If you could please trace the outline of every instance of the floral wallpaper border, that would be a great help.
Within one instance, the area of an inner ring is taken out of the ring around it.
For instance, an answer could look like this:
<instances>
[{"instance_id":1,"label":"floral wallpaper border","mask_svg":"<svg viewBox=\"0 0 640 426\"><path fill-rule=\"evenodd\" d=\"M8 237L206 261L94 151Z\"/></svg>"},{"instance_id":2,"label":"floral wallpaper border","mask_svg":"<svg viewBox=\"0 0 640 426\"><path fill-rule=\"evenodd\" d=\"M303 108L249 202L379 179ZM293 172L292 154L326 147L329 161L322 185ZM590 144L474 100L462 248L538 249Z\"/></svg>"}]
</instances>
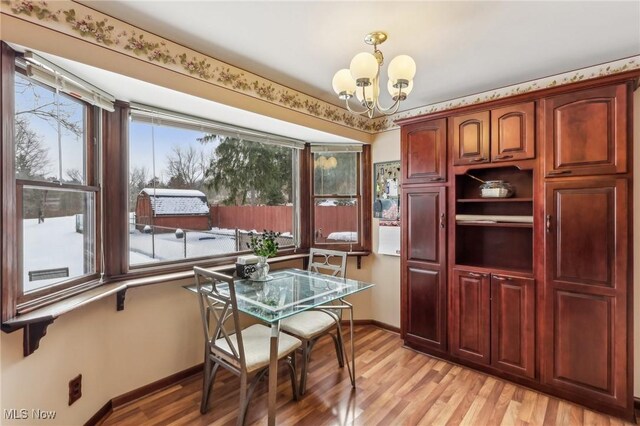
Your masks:
<instances>
[{"instance_id":1,"label":"floral wallpaper border","mask_svg":"<svg viewBox=\"0 0 640 426\"><path fill-rule=\"evenodd\" d=\"M500 88L443 102L428 105L404 111L388 117L381 117L373 119L376 123L371 127L383 131L399 128L392 121L448 110L465 106L479 104L498 99L563 85L633 70L640 69L640 55L635 56L560 74Z\"/></svg>"},{"instance_id":2,"label":"floral wallpaper border","mask_svg":"<svg viewBox=\"0 0 640 426\"><path fill-rule=\"evenodd\" d=\"M43 1L29 0L0 0L0 12L37 24L121 53L156 64L165 68L281 106L341 125L371 133L376 133L396 128L394 120L485 102L492 100L640 68L640 55L608 63L497 89L404 111L391 116L368 119L326 102L235 67L150 33L70 0Z\"/></svg>"}]
</instances>

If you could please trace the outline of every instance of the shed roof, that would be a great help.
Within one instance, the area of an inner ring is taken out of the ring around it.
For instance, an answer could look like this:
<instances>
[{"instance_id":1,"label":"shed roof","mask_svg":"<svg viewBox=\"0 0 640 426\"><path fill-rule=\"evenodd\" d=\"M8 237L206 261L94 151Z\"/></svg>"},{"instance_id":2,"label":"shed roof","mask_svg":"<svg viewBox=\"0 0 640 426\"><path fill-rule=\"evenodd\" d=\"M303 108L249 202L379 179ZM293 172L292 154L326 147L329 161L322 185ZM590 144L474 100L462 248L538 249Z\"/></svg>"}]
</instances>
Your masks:
<instances>
[{"instance_id":1,"label":"shed roof","mask_svg":"<svg viewBox=\"0 0 640 426\"><path fill-rule=\"evenodd\" d=\"M144 188L141 192L148 195L155 215L209 215L209 208L205 194L200 191L194 190Z\"/></svg>"}]
</instances>

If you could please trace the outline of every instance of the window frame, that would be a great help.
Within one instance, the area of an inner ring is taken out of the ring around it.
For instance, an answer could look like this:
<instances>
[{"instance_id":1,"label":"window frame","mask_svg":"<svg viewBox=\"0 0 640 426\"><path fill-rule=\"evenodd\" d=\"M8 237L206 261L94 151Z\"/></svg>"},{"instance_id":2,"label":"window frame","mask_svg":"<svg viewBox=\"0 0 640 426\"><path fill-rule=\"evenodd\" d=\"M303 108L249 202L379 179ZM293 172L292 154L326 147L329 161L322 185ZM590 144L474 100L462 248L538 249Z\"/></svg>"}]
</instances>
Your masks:
<instances>
[{"instance_id":1,"label":"window frame","mask_svg":"<svg viewBox=\"0 0 640 426\"><path fill-rule=\"evenodd\" d=\"M128 194L125 203L127 215L126 248L123 252L125 266L121 277L143 277L163 273L176 272L192 268L194 266L216 266L235 262L238 256L252 254L250 249L210 256L191 257L160 262L152 262L135 265L130 265L128 228L129 224L128 216L130 209ZM278 257L298 253L303 246L302 230L299 225L303 220L300 207L306 200L301 192L303 168L303 159L306 155L306 144L304 149L291 147L292 177L292 223L293 245L284 247L278 251ZM127 195L129 188L129 156L131 141L128 136L123 142L126 158L126 166L122 172L125 176ZM184 114L158 108L159 113L170 116L173 114L177 119L185 117ZM128 104L128 119L126 123L127 127L136 120L131 113L132 106ZM162 125L169 126L170 119L164 118ZM207 130L206 119L200 119L206 124L201 126L201 130ZM217 134L215 128L210 128L208 133ZM252 141L259 143L267 143L262 141ZM127 128L127 137L129 134L129 128Z\"/></svg>"},{"instance_id":2,"label":"window frame","mask_svg":"<svg viewBox=\"0 0 640 426\"><path fill-rule=\"evenodd\" d=\"M3 114L0 125L2 129L1 154L2 164L1 168L2 180L0 184L2 197L2 226L4 231L2 237L2 322L15 316L100 285L100 278L102 269L101 196L99 153L100 140L97 136L99 109L80 99L61 93L60 96L66 96L84 107L84 133L85 161L84 165L86 180L85 184L77 184L17 178L15 163L15 114L16 104L15 93L16 75L20 74L24 78L30 79L16 63L16 59L19 55L5 43L1 43L0 57L1 70L0 93ZM94 272L60 281L50 285L25 293L23 289L23 256L22 193L25 188L43 190L48 189L93 194L92 212L94 224L93 252ZM54 88L37 81L31 80L36 85L55 92Z\"/></svg>"},{"instance_id":3,"label":"window frame","mask_svg":"<svg viewBox=\"0 0 640 426\"><path fill-rule=\"evenodd\" d=\"M371 252L371 182L371 162L370 145L364 144L361 152L357 152L356 169L356 196L348 195L315 195L315 174L314 152L308 151L308 170L309 224L308 237L309 247L313 247L343 251L348 253L363 252ZM315 207L317 199L340 199L344 200L357 199L358 215L357 221L358 225L358 242L318 243L315 238L316 228ZM334 151L327 150L326 153L344 153L345 151L338 150Z\"/></svg>"}]
</instances>

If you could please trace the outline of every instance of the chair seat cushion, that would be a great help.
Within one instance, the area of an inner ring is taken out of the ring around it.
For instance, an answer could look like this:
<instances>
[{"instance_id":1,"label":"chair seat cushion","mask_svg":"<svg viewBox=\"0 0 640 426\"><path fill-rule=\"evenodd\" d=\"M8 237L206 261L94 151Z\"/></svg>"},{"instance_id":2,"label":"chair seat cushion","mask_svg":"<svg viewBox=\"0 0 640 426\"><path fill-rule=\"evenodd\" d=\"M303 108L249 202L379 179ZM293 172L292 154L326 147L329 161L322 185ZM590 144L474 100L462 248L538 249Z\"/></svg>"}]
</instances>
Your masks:
<instances>
[{"instance_id":1,"label":"chair seat cushion","mask_svg":"<svg viewBox=\"0 0 640 426\"><path fill-rule=\"evenodd\" d=\"M246 367L248 372L252 372L269 365L270 351L270 344L271 328L260 324L256 324L241 330L246 360ZM281 332L279 335L278 354L278 359L283 358L301 346L301 341L294 337ZM215 345L220 348L231 353L231 351L225 337L216 340ZM234 347L237 351L237 336L234 334L229 337ZM238 366L236 362L232 362Z\"/></svg>"},{"instance_id":2,"label":"chair seat cushion","mask_svg":"<svg viewBox=\"0 0 640 426\"><path fill-rule=\"evenodd\" d=\"M330 315L321 311L304 311L290 317L286 318L281 321L281 329L286 332L304 339L311 339L321 334L325 333L336 326L336 323Z\"/></svg>"}]
</instances>

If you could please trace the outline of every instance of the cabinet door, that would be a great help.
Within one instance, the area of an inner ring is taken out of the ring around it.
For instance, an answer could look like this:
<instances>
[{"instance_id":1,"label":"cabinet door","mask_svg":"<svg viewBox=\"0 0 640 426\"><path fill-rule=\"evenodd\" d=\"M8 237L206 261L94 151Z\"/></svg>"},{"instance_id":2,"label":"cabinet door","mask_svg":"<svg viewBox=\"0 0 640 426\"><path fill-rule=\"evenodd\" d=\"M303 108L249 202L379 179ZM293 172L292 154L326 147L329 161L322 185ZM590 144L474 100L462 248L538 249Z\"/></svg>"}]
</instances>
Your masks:
<instances>
[{"instance_id":1,"label":"cabinet door","mask_svg":"<svg viewBox=\"0 0 640 426\"><path fill-rule=\"evenodd\" d=\"M407 318L405 339L411 343L416 343L422 346L429 347L444 352L446 348L446 282L444 276L444 267L432 267L408 266L406 272L406 287L408 302L406 312Z\"/></svg>"},{"instance_id":2,"label":"cabinet door","mask_svg":"<svg viewBox=\"0 0 640 426\"><path fill-rule=\"evenodd\" d=\"M534 116L535 112L534 102L520 104L509 106L491 111L491 161L495 162L528 159L535 157L535 145L534 136L535 132L534 123Z\"/></svg>"},{"instance_id":3,"label":"cabinet door","mask_svg":"<svg viewBox=\"0 0 640 426\"><path fill-rule=\"evenodd\" d=\"M403 277L402 288L402 324L403 336L407 342L419 345L423 348L431 348L442 352L446 351L446 316L447 312L446 271L446 216L446 187L428 187L426 188L407 188L403 191L402 244Z\"/></svg>"},{"instance_id":4,"label":"cabinet door","mask_svg":"<svg viewBox=\"0 0 640 426\"><path fill-rule=\"evenodd\" d=\"M621 85L598 88L547 98L541 101L542 115L541 135L544 148L545 176L564 176L627 173L627 85Z\"/></svg>"},{"instance_id":5,"label":"cabinet door","mask_svg":"<svg viewBox=\"0 0 640 426\"><path fill-rule=\"evenodd\" d=\"M442 182L446 181L446 118L407 125L402 127L401 143L403 180L404 184Z\"/></svg>"},{"instance_id":6,"label":"cabinet door","mask_svg":"<svg viewBox=\"0 0 640 426\"><path fill-rule=\"evenodd\" d=\"M504 371L532 378L535 376L535 350L534 346L535 338L534 330L535 300L534 279L494 274L491 278L491 337L492 365Z\"/></svg>"},{"instance_id":7,"label":"cabinet door","mask_svg":"<svg viewBox=\"0 0 640 426\"><path fill-rule=\"evenodd\" d=\"M450 318L451 334L450 338L452 355L479 363L490 364L490 280L488 274L475 272L467 270L454 269L451 290L451 314Z\"/></svg>"},{"instance_id":8,"label":"cabinet door","mask_svg":"<svg viewBox=\"0 0 640 426\"><path fill-rule=\"evenodd\" d=\"M407 261L426 263L433 265L444 265L446 230L446 187L428 187L426 188L404 188L403 193L403 232L404 248L403 252Z\"/></svg>"},{"instance_id":9,"label":"cabinet door","mask_svg":"<svg viewBox=\"0 0 640 426\"><path fill-rule=\"evenodd\" d=\"M592 178L566 182L546 183L546 229L545 250L546 280L544 292L544 330L542 360L542 379L544 383L563 389L590 400L629 408L629 382L627 377L629 329L627 324L629 282L628 233L627 179L603 178Z\"/></svg>"},{"instance_id":10,"label":"cabinet door","mask_svg":"<svg viewBox=\"0 0 640 426\"><path fill-rule=\"evenodd\" d=\"M490 161L489 138L490 116L488 111L476 113L461 116L457 116L450 118L450 130L452 134L451 140L453 141L453 165L460 165L485 163Z\"/></svg>"}]
</instances>

